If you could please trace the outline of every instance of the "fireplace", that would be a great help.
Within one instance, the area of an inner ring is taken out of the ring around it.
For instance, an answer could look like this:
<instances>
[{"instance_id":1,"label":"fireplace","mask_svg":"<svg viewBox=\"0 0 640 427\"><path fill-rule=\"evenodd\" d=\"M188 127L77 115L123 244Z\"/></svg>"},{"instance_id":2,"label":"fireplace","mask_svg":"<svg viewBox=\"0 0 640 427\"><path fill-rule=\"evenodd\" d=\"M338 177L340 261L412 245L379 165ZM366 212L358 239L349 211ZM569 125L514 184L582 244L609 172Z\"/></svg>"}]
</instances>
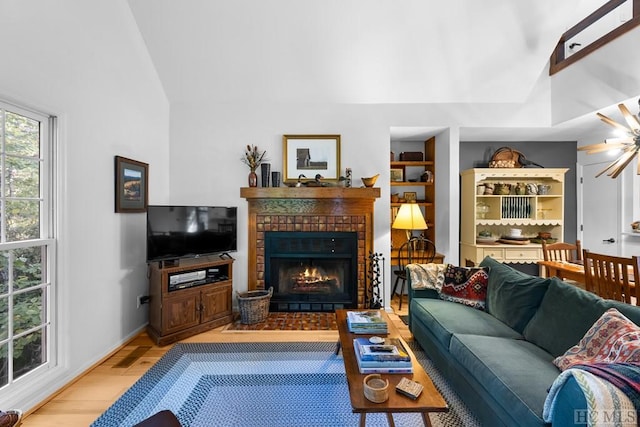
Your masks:
<instances>
[{"instance_id":1,"label":"fireplace","mask_svg":"<svg viewBox=\"0 0 640 427\"><path fill-rule=\"evenodd\" d=\"M294 311L329 310L342 307L366 308L365 288L366 282L366 257L373 249L373 224L374 202L380 195L380 188L302 187L253 187L240 189L241 196L247 199L249 207L248 228L248 290L265 289L280 281L280 272L273 280L273 268L286 269L298 268L303 257L298 257L302 250L287 248L289 237L280 238L276 241L286 252L276 257L275 263L285 264L273 266L268 262L267 243L268 235L295 233L330 233L327 239L334 239L342 234L350 237L356 235L357 250L350 250L351 261L346 261L346 255L331 260L325 250L310 248L305 261L313 261L311 267L320 267L315 273L311 270L287 271L286 276L298 277L299 288L293 294L276 304L277 296L270 309L274 311ZM332 286L331 279L323 279L327 276L339 276L335 279L350 287L337 292L330 298L325 295ZM352 248L353 242L347 243L341 239L334 241L337 253L346 253L342 246L347 245ZM297 241L296 245L312 245L305 238ZM351 264L350 268L336 267L336 263ZM318 240L326 242L326 237Z\"/></svg>"},{"instance_id":2,"label":"fireplace","mask_svg":"<svg viewBox=\"0 0 640 427\"><path fill-rule=\"evenodd\" d=\"M270 307L271 311L332 311L343 308L353 308L357 306L358 236L356 232L265 232L264 248L265 260L265 287L274 289Z\"/></svg>"}]
</instances>

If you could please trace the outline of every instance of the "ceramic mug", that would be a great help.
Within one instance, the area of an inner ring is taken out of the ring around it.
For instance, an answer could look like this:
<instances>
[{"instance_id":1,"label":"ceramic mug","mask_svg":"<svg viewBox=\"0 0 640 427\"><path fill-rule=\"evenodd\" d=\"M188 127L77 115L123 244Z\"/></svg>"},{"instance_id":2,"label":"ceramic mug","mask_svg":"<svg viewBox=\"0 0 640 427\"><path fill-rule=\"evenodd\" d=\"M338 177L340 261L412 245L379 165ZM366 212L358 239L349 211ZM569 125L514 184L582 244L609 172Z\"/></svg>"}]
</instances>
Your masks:
<instances>
[{"instance_id":1,"label":"ceramic mug","mask_svg":"<svg viewBox=\"0 0 640 427\"><path fill-rule=\"evenodd\" d=\"M539 184L538 187L538 194L543 195L544 195L548 194L551 187L550 185L546 184Z\"/></svg>"}]
</instances>

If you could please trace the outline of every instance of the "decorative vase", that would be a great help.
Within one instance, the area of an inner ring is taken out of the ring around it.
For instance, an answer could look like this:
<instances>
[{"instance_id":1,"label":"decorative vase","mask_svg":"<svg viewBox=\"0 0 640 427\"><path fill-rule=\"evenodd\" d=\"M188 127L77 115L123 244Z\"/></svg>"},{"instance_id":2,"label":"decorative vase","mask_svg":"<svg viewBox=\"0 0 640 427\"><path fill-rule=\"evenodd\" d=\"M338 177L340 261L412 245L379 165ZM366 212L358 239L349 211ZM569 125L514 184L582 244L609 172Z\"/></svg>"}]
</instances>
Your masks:
<instances>
[{"instance_id":1,"label":"decorative vase","mask_svg":"<svg viewBox=\"0 0 640 427\"><path fill-rule=\"evenodd\" d=\"M261 186L264 187L269 187L270 171L270 163L263 163L260 165L261 169Z\"/></svg>"},{"instance_id":2,"label":"decorative vase","mask_svg":"<svg viewBox=\"0 0 640 427\"><path fill-rule=\"evenodd\" d=\"M257 183L258 179L256 172L253 170L252 169L248 176L248 183L249 187L257 187Z\"/></svg>"},{"instance_id":3,"label":"decorative vase","mask_svg":"<svg viewBox=\"0 0 640 427\"><path fill-rule=\"evenodd\" d=\"M275 171L271 173L272 185L274 187L280 187L281 175L281 173L277 171Z\"/></svg>"}]
</instances>

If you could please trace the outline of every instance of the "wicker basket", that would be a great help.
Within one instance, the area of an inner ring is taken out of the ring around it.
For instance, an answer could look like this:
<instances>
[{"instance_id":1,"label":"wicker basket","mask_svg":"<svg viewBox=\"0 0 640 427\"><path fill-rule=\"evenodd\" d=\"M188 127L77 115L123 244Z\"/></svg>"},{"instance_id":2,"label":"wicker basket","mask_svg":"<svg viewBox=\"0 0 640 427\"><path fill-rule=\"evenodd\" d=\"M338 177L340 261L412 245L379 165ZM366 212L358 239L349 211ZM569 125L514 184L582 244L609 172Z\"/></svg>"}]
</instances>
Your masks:
<instances>
[{"instance_id":1,"label":"wicker basket","mask_svg":"<svg viewBox=\"0 0 640 427\"><path fill-rule=\"evenodd\" d=\"M509 147L501 147L495 151L493 155L489 164L489 168L520 168L523 166L520 161L522 153Z\"/></svg>"},{"instance_id":2,"label":"wicker basket","mask_svg":"<svg viewBox=\"0 0 640 427\"><path fill-rule=\"evenodd\" d=\"M246 324L252 324L265 321L269 312L270 299L273 293L273 289L271 286L268 291L264 290L251 291L240 293L237 292L238 305L241 316L241 323Z\"/></svg>"}]
</instances>

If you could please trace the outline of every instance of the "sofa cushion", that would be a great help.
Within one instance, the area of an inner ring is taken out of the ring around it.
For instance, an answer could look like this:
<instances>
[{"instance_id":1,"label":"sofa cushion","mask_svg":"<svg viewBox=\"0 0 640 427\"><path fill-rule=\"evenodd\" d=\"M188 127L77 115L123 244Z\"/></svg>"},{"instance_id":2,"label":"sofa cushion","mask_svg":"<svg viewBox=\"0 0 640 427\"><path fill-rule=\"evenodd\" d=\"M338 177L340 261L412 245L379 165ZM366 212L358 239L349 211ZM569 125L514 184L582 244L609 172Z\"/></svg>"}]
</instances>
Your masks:
<instances>
[{"instance_id":1,"label":"sofa cushion","mask_svg":"<svg viewBox=\"0 0 640 427\"><path fill-rule=\"evenodd\" d=\"M640 328L614 308L609 308L592 326L578 344L572 347L563 355L554 360L554 364L563 371L577 364L608 363L640 363Z\"/></svg>"},{"instance_id":2,"label":"sofa cushion","mask_svg":"<svg viewBox=\"0 0 640 427\"><path fill-rule=\"evenodd\" d=\"M528 278L524 278L516 280L511 279L507 279L499 283L494 283L487 295L486 311L493 315L517 331L522 333L529 322L536 312L551 282L549 278L542 278L531 276Z\"/></svg>"},{"instance_id":3,"label":"sofa cushion","mask_svg":"<svg viewBox=\"0 0 640 427\"><path fill-rule=\"evenodd\" d=\"M548 390L560 372L552 363L553 356L530 342L500 337L490 337L473 335L457 334L451 338L450 355L469 371L465 375L472 375L485 389L485 393L501 404L506 412L512 413L514 419L520 420L520 425L542 425L543 406Z\"/></svg>"},{"instance_id":4,"label":"sofa cushion","mask_svg":"<svg viewBox=\"0 0 640 427\"><path fill-rule=\"evenodd\" d=\"M449 348L450 341L453 334L461 333L521 339L522 335L513 330L499 320L485 312L460 304L437 299L419 298L413 298L409 309L412 325L418 322L423 323L433 334L444 348Z\"/></svg>"},{"instance_id":5,"label":"sofa cushion","mask_svg":"<svg viewBox=\"0 0 640 427\"><path fill-rule=\"evenodd\" d=\"M490 257L486 257L479 265L489 267L490 271L487 290L486 311L521 333L537 310L549 286L551 279L533 276L523 273L497 261Z\"/></svg>"},{"instance_id":6,"label":"sofa cushion","mask_svg":"<svg viewBox=\"0 0 640 427\"><path fill-rule=\"evenodd\" d=\"M487 291L488 273L490 268L486 267L462 267L448 264L444 273L444 282L441 289L440 298L448 301L460 303L478 309L484 310Z\"/></svg>"},{"instance_id":7,"label":"sofa cushion","mask_svg":"<svg viewBox=\"0 0 640 427\"><path fill-rule=\"evenodd\" d=\"M538 309L523 331L524 338L546 350L555 357L562 355L571 347L578 343L586 332L607 309L605 301L596 295L564 282L556 278L552 278L550 285Z\"/></svg>"}]
</instances>

